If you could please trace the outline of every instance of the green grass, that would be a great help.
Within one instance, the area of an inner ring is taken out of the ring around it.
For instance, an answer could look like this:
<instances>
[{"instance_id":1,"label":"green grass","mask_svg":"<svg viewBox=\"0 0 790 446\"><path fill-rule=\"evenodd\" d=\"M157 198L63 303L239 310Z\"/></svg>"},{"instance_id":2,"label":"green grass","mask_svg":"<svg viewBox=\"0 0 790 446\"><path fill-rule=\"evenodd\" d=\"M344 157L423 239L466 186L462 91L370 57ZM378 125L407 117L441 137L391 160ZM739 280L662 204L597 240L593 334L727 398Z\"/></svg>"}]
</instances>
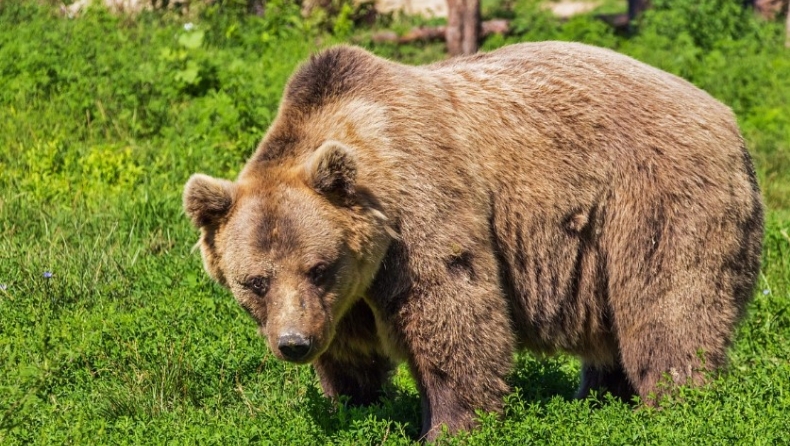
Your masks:
<instances>
[{"instance_id":1,"label":"green grass","mask_svg":"<svg viewBox=\"0 0 790 446\"><path fill-rule=\"evenodd\" d=\"M177 16L144 15L134 20L115 18L97 10L78 20L61 19L30 3L0 2L0 285L0 444L398 444L411 442L419 432L419 399L407 370L400 368L381 403L369 408L335 408L322 397L313 370L276 361L256 333L254 324L226 291L209 281L192 246L198 237L181 212L181 186L196 171L233 178L275 115L283 85L294 66L317 48L337 39L301 20L289 4L271 0L269 6L280 10L266 19L240 19L232 12L209 7L196 22L198 31L186 32ZM731 370L704 389L685 389L661 410L634 409L611 400L596 408L589 402L570 399L578 382L578 362L568 357L542 358L519 354L503 419L483 414L481 429L446 441L461 444L787 444L790 419L790 92L790 53L782 48L779 26L749 21L745 30L723 21L702 33L661 6L639 36L625 41L584 16L562 25L535 11L532 2L517 2L518 36L488 39L487 49L518 40L553 38L585 41L616 48L692 80L735 108L755 159L768 207L763 269L751 309L731 350ZM413 63L442 57L435 45L396 48L391 46L372 47L379 53Z\"/></svg>"}]
</instances>

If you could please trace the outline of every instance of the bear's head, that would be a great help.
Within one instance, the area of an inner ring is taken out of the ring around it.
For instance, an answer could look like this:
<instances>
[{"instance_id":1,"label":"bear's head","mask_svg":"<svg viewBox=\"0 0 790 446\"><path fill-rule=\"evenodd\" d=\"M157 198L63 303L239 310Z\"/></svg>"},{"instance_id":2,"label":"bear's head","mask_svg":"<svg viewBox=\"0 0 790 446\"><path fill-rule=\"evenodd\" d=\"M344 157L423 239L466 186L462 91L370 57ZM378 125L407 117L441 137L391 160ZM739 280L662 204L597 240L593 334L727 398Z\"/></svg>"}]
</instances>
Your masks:
<instances>
[{"instance_id":1,"label":"bear's head","mask_svg":"<svg viewBox=\"0 0 790 446\"><path fill-rule=\"evenodd\" d=\"M186 184L183 197L185 212L201 231L200 247L205 268L211 277L231 291L240 305L256 320L271 349L278 358L306 364L325 351L332 341L337 323L354 303L363 296L370 284L393 237L385 216L369 192L357 179L357 160L351 148L335 141L328 141L303 159L288 163L262 163L248 165L236 183L199 174L193 175Z\"/></svg>"}]
</instances>

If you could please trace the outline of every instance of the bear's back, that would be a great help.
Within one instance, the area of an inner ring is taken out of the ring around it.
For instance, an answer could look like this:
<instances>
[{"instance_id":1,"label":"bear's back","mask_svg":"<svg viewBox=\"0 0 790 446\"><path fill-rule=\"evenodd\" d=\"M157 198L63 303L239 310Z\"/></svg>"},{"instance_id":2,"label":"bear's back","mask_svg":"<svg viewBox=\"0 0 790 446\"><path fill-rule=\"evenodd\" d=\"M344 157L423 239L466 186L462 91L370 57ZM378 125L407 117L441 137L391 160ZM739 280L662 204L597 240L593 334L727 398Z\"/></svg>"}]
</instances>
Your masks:
<instances>
[{"instance_id":1,"label":"bear's back","mask_svg":"<svg viewBox=\"0 0 790 446\"><path fill-rule=\"evenodd\" d=\"M534 137L546 136L591 149L614 150L618 159L645 145L646 140L662 139L661 145L681 151L694 144L694 151L701 156L716 158L723 152L740 152L732 143L740 140L735 118L730 109L702 90L680 78L613 51L581 44L560 42L542 42L513 45L494 51L465 58L453 59L424 67L425 76L439 81L432 86L450 92L456 104L455 109L471 127L509 133L519 124Z\"/></svg>"}]
</instances>

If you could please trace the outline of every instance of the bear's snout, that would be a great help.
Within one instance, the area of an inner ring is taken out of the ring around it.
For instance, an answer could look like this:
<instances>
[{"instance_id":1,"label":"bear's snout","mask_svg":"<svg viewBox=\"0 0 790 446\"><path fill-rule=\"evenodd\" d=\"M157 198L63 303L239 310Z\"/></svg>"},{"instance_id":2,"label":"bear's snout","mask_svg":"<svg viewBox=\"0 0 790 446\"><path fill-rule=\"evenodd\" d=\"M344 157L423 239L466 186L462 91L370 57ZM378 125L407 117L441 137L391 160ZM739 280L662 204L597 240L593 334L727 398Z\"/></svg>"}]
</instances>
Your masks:
<instances>
[{"instance_id":1,"label":"bear's snout","mask_svg":"<svg viewBox=\"0 0 790 446\"><path fill-rule=\"evenodd\" d=\"M291 361L298 362L302 360L308 356L312 348L312 343L310 339L302 334L293 332L288 332L279 336L277 346L284 359Z\"/></svg>"}]
</instances>

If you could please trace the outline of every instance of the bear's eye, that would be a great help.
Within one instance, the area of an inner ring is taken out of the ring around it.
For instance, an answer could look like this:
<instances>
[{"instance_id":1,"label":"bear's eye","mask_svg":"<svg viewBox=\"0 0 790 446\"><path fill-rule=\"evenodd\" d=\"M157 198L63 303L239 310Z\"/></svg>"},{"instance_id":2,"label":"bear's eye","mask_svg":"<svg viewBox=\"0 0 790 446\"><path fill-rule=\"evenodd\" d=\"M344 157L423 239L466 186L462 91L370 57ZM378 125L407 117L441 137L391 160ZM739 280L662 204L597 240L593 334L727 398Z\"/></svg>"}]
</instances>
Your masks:
<instances>
[{"instance_id":1,"label":"bear's eye","mask_svg":"<svg viewBox=\"0 0 790 446\"><path fill-rule=\"evenodd\" d=\"M328 268L327 264L322 262L317 264L311 268L308 274L310 280L314 285L319 286L324 285L327 279L328 275Z\"/></svg>"},{"instance_id":2,"label":"bear's eye","mask_svg":"<svg viewBox=\"0 0 790 446\"><path fill-rule=\"evenodd\" d=\"M257 295L261 297L266 294L269 288L269 278L262 276L256 276L248 279L243 285Z\"/></svg>"}]
</instances>

